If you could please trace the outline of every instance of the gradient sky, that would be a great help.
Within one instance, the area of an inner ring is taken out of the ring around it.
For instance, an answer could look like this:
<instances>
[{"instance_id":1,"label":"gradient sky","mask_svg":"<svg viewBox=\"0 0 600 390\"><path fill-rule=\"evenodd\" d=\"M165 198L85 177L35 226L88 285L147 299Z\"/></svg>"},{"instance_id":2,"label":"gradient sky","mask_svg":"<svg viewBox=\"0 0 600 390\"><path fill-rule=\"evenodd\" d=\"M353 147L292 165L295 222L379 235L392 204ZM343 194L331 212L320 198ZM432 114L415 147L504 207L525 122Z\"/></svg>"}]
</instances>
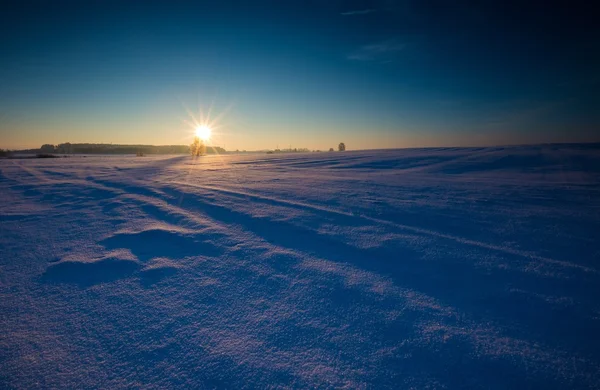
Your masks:
<instances>
[{"instance_id":1,"label":"gradient sky","mask_svg":"<svg viewBox=\"0 0 600 390\"><path fill-rule=\"evenodd\" d=\"M37 147L44 143L85 142L152 144L190 144L193 131L184 121L201 111L218 119L213 143L230 150L299 147L326 149L344 141L350 149L426 146L459 146L546 142L600 141L600 34L598 13L590 7L572 2L560 7L541 3L477 1L462 2L428 1L332 1L223 1L167 2L139 1L17 2L3 5L0 14L0 148Z\"/></svg>"}]
</instances>

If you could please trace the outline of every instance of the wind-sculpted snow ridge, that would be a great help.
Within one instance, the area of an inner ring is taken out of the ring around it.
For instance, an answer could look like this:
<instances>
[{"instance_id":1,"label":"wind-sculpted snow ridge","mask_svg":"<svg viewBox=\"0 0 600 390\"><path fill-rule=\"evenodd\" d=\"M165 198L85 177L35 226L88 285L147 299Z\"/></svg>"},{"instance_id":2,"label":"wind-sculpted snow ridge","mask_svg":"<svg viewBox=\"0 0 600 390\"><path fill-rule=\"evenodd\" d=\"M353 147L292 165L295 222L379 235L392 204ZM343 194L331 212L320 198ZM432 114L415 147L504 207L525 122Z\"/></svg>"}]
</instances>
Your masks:
<instances>
[{"instance_id":1,"label":"wind-sculpted snow ridge","mask_svg":"<svg viewBox=\"0 0 600 390\"><path fill-rule=\"evenodd\" d=\"M544 145L525 147L461 149L424 149L281 155L206 156L194 161L188 157L78 157L50 160L0 160L0 388L600 388L600 266L600 148L581 145Z\"/></svg>"}]
</instances>

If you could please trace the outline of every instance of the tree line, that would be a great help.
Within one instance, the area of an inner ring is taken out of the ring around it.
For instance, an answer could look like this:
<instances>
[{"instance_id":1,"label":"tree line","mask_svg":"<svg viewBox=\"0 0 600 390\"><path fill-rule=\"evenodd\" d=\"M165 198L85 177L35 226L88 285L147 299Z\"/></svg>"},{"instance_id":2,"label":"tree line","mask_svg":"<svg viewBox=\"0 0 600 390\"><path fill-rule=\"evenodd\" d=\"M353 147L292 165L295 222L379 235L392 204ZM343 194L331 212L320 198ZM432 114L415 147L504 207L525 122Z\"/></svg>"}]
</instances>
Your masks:
<instances>
[{"instance_id":1,"label":"tree line","mask_svg":"<svg viewBox=\"0 0 600 390\"><path fill-rule=\"evenodd\" d=\"M190 153L190 146L186 145L162 145L158 146L152 145L132 145L110 144L78 143L67 143L57 144L59 145L45 144L38 149L17 150L16 153L34 153L57 154L186 154ZM206 146L204 153L208 154L225 153L225 149L217 146Z\"/></svg>"}]
</instances>

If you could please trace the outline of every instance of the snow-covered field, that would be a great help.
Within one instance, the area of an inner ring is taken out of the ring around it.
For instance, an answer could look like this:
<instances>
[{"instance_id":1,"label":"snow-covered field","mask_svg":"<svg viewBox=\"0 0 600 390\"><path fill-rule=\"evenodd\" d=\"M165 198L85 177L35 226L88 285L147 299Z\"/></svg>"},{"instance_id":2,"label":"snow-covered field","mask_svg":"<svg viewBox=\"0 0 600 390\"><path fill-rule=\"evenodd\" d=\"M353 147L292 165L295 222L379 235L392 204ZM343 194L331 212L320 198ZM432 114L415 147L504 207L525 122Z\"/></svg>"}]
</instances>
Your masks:
<instances>
[{"instance_id":1,"label":"snow-covered field","mask_svg":"<svg viewBox=\"0 0 600 390\"><path fill-rule=\"evenodd\" d=\"M279 155L211 156L194 161L189 157L83 157L0 161L0 388L309 388L596 388L600 386L600 148L589 146L541 146L533 147L466 149L434 149Z\"/></svg>"}]
</instances>

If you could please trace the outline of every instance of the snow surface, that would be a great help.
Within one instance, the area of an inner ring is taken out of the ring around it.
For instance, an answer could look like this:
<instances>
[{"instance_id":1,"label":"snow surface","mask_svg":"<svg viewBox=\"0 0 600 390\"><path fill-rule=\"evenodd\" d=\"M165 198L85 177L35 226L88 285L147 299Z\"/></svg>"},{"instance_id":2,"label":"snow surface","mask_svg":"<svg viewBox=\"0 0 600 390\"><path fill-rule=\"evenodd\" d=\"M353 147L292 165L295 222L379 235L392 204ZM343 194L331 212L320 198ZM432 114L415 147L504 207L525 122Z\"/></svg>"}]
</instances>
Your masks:
<instances>
[{"instance_id":1,"label":"snow surface","mask_svg":"<svg viewBox=\"0 0 600 390\"><path fill-rule=\"evenodd\" d=\"M0 161L0 388L307 388L598 388L600 384L600 195L600 150L597 146L565 145L476 149L427 149L278 155L206 156L195 162L189 157L83 157Z\"/></svg>"}]
</instances>

